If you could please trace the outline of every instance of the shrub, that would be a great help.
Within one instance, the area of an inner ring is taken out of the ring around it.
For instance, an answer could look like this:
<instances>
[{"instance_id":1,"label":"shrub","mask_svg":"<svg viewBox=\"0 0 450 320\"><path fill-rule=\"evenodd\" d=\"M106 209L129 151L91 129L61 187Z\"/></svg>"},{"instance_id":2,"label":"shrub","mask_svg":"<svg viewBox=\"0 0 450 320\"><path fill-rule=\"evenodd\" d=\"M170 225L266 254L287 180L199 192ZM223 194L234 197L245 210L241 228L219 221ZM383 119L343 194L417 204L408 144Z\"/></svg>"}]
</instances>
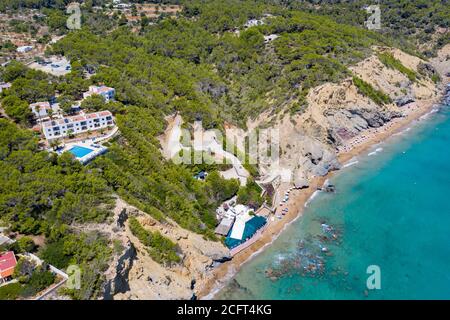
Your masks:
<instances>
[{"instance_id":1,"label":"shrub","mask_svg":"<svg viewBox=\"0 0 450 320\"><path fill-rule=\"evenodd\" d=\"M18 241L14 244L17 244L19 253L32 252L35 250L36 246L32 238L26 236L16 240Z\"/></svg>"},{"instance_id":2,"label":"shrub","mask_svg":"<svg viewBox=\"0 0 450 320\"><path fill-rule=\"evenodd\" d=\"M34 269L35 269L35 264L31 261L28 259L24 258L20 258L16 265L14 270L13 277L22 283L24 283L28 281L32 274Z\"/></svg>"},{"instance_id":3,"label":"shrub","mask_svg":"<svg viewBox=\"0 0 450 320\"><path fill-rule=\"evenodd\" d=\"M382 92L373 88L370 84L355 76L353 76L353 82L356 87L357 87L359 92L373 100L373 101L379 105L383 105L386 104L391 103L391 100L389 96Z\"/></svg>"},{"instance_id":4,"label":"shrub","mask_svg":"<svg viewBox=\"0 0 450 320\"><path fill-rule=\"evenodd\" d=\"M47 270L46 271L44 267L38 267L32 274L30 278L28 283L25 285L24 292L26 293L30 293L33 295L43 290L53 284L55 280L55 275L51 272Z\"/></svg>"},{"instance_id":5,"label":"shrub","mask_svg":"<svg viewBox=\"0 0 450 320\"><path fill-rule=\"evenodd\" d=\"M47 262L52 265L56 267L61 269L66 268L69 264L71 257L70 255L65 254L64 249L64 242L61 240L51 243L47 244L40 253L40 257Z\"/></svg>"},{"instance_id":6,"label":"shrub","mask_svg":"<svg viewBox=\"0 0 450 320\"><path fill-rule=\"evenodd\" d=\"M245 187L241 187L239 191L238 190L238 195L237 202L243 204L247 205L255 209L259 208L262 204L264 200L261 196L262 189L259 186L252 178L248 178L247 183Z\"/></svg>"}]
</instances>

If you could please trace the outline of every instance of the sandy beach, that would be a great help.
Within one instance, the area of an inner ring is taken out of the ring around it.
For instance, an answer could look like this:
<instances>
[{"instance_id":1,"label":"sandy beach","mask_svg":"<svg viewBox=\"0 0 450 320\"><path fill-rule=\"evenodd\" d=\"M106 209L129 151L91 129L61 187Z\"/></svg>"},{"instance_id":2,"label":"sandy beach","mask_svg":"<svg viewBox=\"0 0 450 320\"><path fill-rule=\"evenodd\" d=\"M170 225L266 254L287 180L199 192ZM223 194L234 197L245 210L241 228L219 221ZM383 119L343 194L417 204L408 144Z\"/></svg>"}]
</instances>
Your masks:
<instances>
[{"instance_id":1,"label":"sandy beach","mask_svg":"<svg viewBox=\"0 0 450 320\"><path fill-rule=\"evenodd\" d=\"M291 190L289 202L283 206L289 208L288 213L281 219L274 219L272 222L271 216L268 221L268 225L260 238L249 247L235 255L232 260L224 263L220 265L207 274L205 280L198 284L198 290L196 294L199 299L212 299L215 293L225 286L232 277L240 268L243 264L262 251L274 241L288 225L301 216L304 211L305 205L312 195L316 192L318 187L322 187L326 180L335 173L331 172L327 176L321 177L316 177L310 181L310 186L304 190ZM385 140L392 135L404 129L415 120L419 119L426 114L430 112L435 104L439 103L441 98L438 99L415 102L407 106L402 107L403 117L394 119L382 127L369 129L348 141L344 147L339 150L338 155L339 161L343 164L375 145ZM282 195L290 186L286 185L281 187Z\"/></svg>"}]
</instances>

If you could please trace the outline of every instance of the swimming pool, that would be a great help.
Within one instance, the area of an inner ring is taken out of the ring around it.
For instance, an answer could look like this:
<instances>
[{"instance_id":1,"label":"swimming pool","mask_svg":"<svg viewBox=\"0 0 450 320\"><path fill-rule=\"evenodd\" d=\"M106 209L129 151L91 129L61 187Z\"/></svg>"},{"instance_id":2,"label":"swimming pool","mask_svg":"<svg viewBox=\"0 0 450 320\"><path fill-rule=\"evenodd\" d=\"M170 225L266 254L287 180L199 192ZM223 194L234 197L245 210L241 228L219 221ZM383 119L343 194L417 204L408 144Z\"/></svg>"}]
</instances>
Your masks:
<instances>
[{"instance_id":1,"label":"swimming pool","mask_svg":"<svg viewBox=\"0 0 450 320\"><path fill-rule=\"evenodd\" d=\"M75 157L80 158L84 157L85 156L94 151L94 150L85 147L79 146L75 146L68 150L68 151L74 155Z\"/></svg>"}]
</instances>

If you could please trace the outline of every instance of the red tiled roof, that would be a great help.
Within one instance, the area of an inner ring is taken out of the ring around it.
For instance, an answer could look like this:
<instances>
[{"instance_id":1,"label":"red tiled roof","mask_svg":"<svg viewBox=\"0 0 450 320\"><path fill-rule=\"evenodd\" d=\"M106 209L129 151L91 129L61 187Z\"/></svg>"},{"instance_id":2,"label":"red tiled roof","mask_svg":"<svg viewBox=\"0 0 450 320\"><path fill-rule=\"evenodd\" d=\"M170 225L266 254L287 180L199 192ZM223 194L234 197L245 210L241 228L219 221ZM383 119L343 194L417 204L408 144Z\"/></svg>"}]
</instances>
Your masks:
<instances>
[{"instance_id":1,"label":"red tiled roof","mask_svg":"<svg viewBox=\"0 0 450 320\"><path fill-rule=\"evenodd\" d=\"M14 269L17 263L17 261L15 257L14 252L10 251L0 255L0 277L4 278L8 277L12 275L14 271Z\"/></svg>"}]
</instances>

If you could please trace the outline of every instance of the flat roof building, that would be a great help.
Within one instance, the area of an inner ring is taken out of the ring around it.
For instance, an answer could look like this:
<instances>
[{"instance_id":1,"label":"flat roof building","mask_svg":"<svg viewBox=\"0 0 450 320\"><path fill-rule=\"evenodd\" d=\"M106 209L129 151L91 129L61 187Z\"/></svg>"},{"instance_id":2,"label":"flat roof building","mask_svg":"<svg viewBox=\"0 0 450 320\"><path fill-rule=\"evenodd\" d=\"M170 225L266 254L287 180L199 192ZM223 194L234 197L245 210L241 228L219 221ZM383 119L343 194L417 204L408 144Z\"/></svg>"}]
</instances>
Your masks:
<instances>
[{"instance_id":1,"label":"flat roof building","mask_svg":"<svg viewBox=\"0 0 450 320\"><path fill-rule=\"evenodd\" d=\"M215 233L223 236L227 236L233 225L234 221L234 219L225 217L221 220L220 224L216 227L215 232Z\"/></svg>"},{"instance_id":2,"label":"flat roof building","mask_svg":"<svg viewBox=\"0 0 450 320\"><path fill-rule=\"evenodd\" d=\"M47 140L57 139L65 137L71 134L77 134L89 131L99 130L114 125L113 117L111 111L102 111L83 115L79 115L48 121L42 123L43 128L43 132Z\"/></svg>"}]
</instances>

